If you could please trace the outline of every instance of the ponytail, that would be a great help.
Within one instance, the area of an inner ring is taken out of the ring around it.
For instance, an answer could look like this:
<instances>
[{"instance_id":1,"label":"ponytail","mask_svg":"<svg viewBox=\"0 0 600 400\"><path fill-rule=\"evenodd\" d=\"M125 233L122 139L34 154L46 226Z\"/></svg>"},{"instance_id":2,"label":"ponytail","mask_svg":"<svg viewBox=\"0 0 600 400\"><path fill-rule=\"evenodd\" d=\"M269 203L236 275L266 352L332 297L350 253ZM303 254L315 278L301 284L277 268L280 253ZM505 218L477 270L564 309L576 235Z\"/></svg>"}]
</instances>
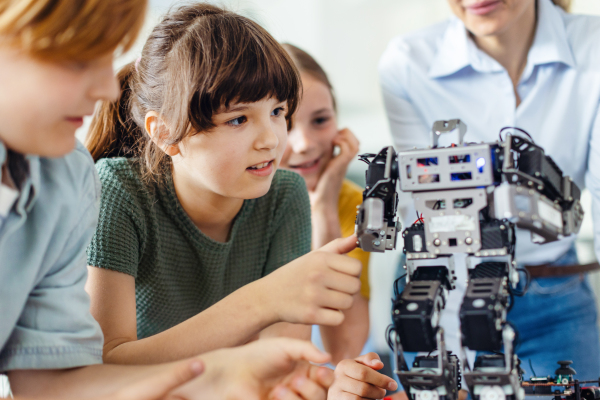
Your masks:
<instances>
[{"instance_id":1,"label":"ponytail","mask_svg":"<svg viewBox=\"0 0 600 400\"><path fill-rule=\"evenodd\" d=\"M85 143L95 162L101 158L120 157L132 157L137 155L137 149L144 134L141 129L131 118L131 84L135 74L135 63L130 63L121 69L117 75L121 93L115 102L105 101L101 102L94 115Z\"/></svg>"}]
</instances>

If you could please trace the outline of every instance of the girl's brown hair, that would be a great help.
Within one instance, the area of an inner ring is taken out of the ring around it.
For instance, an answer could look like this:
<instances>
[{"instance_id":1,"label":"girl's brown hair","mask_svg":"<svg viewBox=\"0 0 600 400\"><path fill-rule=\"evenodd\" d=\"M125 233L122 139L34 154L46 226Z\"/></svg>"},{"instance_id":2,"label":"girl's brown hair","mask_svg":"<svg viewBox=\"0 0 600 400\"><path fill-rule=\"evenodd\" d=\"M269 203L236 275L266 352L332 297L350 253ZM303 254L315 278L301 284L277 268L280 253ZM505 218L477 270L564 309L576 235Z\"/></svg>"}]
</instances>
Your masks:
<instances>
[{"instance_id":1,"label":"girl's brown hair","mask_svg":"<svg viewBox=\"0 0 600 400\"><path fill-rule=\"evenodd\" d=\"M235 102L254 102L271 97L287 102L288 111L286 117L289 128L298 103L301 86L298 72L282 47L267 31L249 19L213 5L199 3L183 6L169 13L153 30L144 47L139 61L126 66L117 74L121 87L121 96L115 103L103 102L96 111L85 143L94 159L119 156L143 156L146 177L156 179L170 159L153 142L145 130L145 117L148 111L157 111L170 129L163 139L165 145L176 145L188 136L209 130L214 127L212 117L222 106L226 107Z\"/></svg>"},{"instance_id":2,"label":"girl's brown hair","mask_svg":"<svg viewBox=\"0 0 600 400\"><path fill-rule=\"evenodd\" d=\"M333 87L326 73L313 57L303 50L289 43L283 43L283 47L291 57L295 65L301 73L305 73L318 80L329 88L332 98L334 111L336 111L336 102Z\"/></svg>"},{"instance_id":3,"label":"girl's brown hair","mask_svg":"<svg viewBox=\"0 0 600 400\"><path fill-rule=\"evenodd\" d=\"M143 24L148 0L0 0L0 36L11 44L19 47L39 58L55 61L62 60L88 61L116 50L124 51L130 48Z\"/></svg>"}]
</instances>

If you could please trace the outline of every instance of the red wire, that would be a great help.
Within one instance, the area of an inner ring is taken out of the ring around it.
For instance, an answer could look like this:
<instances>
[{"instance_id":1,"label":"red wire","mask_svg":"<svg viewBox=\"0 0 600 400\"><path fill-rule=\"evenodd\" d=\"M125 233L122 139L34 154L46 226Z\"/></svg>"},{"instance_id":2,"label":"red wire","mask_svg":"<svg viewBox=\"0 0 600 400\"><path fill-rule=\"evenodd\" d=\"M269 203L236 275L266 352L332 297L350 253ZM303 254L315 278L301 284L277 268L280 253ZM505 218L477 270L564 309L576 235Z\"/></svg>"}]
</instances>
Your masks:
<instances>
[{"instance_id":1,"label":"red wire","mask_svg":"<svg viewBox=\"0 0 600 400\"><path fill-rule=\"evenodd\" d=\"M414 224L418 222L424 223L424 220L422 216L423 215L421 212L421 216L414 222L412 223Z\"/></svg>"}]
</instances>

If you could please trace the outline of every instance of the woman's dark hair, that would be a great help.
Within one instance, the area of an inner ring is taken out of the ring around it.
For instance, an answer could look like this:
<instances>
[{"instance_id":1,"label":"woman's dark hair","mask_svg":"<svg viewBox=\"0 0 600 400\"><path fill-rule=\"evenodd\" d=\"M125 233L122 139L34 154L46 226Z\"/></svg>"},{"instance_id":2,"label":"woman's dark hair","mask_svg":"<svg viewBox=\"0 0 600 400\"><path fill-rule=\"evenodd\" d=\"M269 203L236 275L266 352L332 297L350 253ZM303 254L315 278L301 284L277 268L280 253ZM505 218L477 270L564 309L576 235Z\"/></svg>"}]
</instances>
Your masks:
<instances>
[{"instance_id":1,"label":"woman's dark hair","mask_svg":"<svg viewBox=\"0 0 600 400\"><path fill-rule=\"evenodd\" d=\"M334 111L336 111L336 102L333 87L326 73L323 69L312 56L303 50L289 43L283 43L283 47L291 57L292 60L299 71L309 75L324 84L329 88L332 98Z\"/></svg>"},{"instance_id":2,"label":"woman's dark hair","mask_svg":"<svg viewBox=\"0 0 600 400\"><path fill-rule=\"evenodd\" d=\"M253 102L272 97L287 102L288 111L286 117L289 128L299 100L301 84L297 70L287 53L269 33L252 20L219 7L203 3L196 3L178 8L171 12L155 27L143 48L141 57L137 62L126 65L118 74L121 90L120 98L115 102L104 102L97 108L85 144L95 160L107 157L123 156L127 157L138 156L144 158L145 176L156 180L163 166L168 165L170 159L151 139L145 131L145 116L150 111L156 111L170 128L166 136L162 138L165 145L176 145L189 136L207 131L214 127L212 117L222 106L226 107L235 102Z\"/></svg>"}]
</instances>

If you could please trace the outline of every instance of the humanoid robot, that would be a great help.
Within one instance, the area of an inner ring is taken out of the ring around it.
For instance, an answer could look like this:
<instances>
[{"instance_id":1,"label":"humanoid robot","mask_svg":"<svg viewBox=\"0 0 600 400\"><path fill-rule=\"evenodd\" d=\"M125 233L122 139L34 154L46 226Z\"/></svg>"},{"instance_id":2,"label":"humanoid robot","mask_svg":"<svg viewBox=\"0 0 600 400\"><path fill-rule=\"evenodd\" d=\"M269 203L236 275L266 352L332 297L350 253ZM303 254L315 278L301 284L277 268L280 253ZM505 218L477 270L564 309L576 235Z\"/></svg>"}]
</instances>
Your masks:
<instances>
[{"instance_id":1,"label":"humanoid robot","mask_svg":"<svg viewBox=\"0 0 600 400\"><path fill-rule=\"evenodd\" d=\"M547 243L578 232L583 218L579 188L525 132L517 128L503 128L498 142L490 143L464 143L467 127L461 120L435 121L431 134L431 146L426 149L415 149L396 153L393 147L386 147L377 154L364 154L359 157L368 164L363 202L358 211L356 223L358 246L366 251L381 252L395 248L400 226L397 217L397 185L404 192L411 192L417 211L417 221L402 232L406 257L406 287L394 300L388 340L396 355L398 378L413 400L456 400L461 383L461 364L457 356L446 351L443 330L440 326L440 314L446 303L449 291L455 288L456 268L468 268L468 282L460 313L462 347L463 378L475 400L522 400L524 396L519 361L514 351L515 330L506 319L512 296L516 295L520 276L515 259L515 227L529 230L534 243ZM457 142L448 147L438 147L440 135L458 134ZM430 353L416 358L411 369L405 364L404 351ZM465 348L480 352L472 369L468 365ZM466 253L466 265L455 265L454 254Z\"/></svg>"}]
</instances>

